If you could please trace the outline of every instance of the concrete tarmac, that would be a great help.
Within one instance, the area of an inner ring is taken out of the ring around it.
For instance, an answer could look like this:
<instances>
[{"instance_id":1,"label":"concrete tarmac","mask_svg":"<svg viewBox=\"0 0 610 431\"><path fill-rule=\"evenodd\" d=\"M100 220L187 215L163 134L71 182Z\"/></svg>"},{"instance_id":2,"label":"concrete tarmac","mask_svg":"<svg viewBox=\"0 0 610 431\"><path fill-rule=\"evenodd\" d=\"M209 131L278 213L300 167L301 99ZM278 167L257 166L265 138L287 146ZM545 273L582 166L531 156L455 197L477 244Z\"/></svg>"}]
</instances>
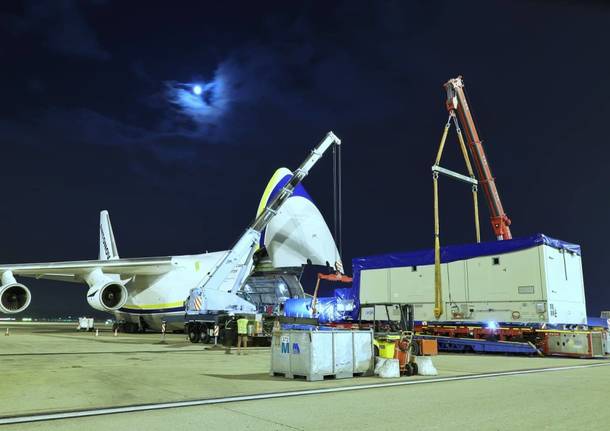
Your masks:
<instances>
[{"instance_id":1,"label":"concrete tarmac","mask_svg":"<svg viewBox=\"0 0 610 431\"><path fill-rule=\"evenodd\" d=\"M427 430L456 428L500 430L507 429L606 429L610 421L607 389L610 385L610 366L478 378L474 380L451 381L259 400L27 423L0 426L0 430L142 429L153 430L181 429L279 429L372 429L415 428ZM121 334L114 338L109 330L102 330L97 338L93 333L77 333L75 325L11 325L11 336L0 336L0 418L111 407L161 403L313 389L328 389L389 382L375 377L309 382L269 376L269 349L251 349L245 357L206 349L203 344L193 345L182 335L168 334L163 345L159 334ZM467 355L442 355L433 359L441 378L507 371L610 363L603 360L590 360ZM419 376L388 380L394 382L431 379ZM1 334L7 326L3 321L0 325Z\"/></svg>"}]
</instances>

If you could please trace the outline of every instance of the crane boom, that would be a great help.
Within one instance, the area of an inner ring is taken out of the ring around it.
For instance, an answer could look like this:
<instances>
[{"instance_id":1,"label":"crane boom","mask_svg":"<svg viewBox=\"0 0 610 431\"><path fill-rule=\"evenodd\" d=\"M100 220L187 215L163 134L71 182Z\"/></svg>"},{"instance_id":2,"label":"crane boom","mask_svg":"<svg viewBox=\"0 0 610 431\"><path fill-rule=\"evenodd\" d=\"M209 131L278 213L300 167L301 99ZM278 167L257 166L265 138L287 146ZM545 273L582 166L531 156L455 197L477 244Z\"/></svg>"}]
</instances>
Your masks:
<instances>
[{"instance_id":1,"label":"crane boom","mask_svg":"<svg viewBox=\"0 0 610 431\"><path fill-rule=\"evenodd\" d=\"M511 221L504 211L496 185L474 122L464 91L464 85L462 77L458 77L447 81L444 86L447 92L447 98L446 105L449 113L456 113L465 132L469 149L473 158L479 182L483 188L490 211L492 227L495 235L498 240L503 240L512 239L510 227Z\"/></svg>"},{"instance_id":2,"label":"crane boom","mask_svg":"<svg viewBox=\"0 0 610 431\"><path fill-rule=\"evenodd\" d=\"M340 145L341 141L331 130L325 137L314 149L297 169L293 171L292 176L260 214L253 220L233 246L214 266L204 277L197 287L192 289L185 304L185 310L187 314L204 314L209 312L232 311L254 312L257 308L252 304L236 295L241 288L248 276L252 265L252 258L260 239L262 232L283 205L317 162L332 145Z\"/></svg>"},{"instance_id":3,"label":"crane boom","mask_svg":"<svg viewBox=\"0 0 610 431\"><path fill-rule=\"evenodd\" d=\"M300 182L308 175L310 170L319 160L332 144L341 145L341 140L331 131L325 137L314 149L296 170L292 173L292 177L284 187L280 191L273 200L250 225L250 228L260 232L263 230L278 210L292 194Z\"/></svg>"}]
</instances>

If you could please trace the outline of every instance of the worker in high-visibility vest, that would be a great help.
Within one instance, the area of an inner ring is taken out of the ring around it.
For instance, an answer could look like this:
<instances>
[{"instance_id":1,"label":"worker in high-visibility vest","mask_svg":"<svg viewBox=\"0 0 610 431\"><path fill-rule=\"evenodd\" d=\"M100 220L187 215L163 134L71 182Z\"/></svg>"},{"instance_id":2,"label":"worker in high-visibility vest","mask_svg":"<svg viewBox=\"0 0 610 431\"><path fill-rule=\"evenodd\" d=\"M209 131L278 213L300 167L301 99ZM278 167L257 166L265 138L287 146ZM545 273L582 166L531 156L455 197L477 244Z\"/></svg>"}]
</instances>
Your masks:
<instances>
[{"instance_id":1,"label":"worker in high-visibility vest","mask_svg":"<svg viewBox=\"0 0 610 431\"><path fill-rule=\"evenodd\" d=\"M238 355L241 355L241 348L243 342L243 348L247 348L247 338L248 340L247 330L249 321L246 317L242 315L237 321L238 337L237 348L238 346ZM246 354L246 352L243 353Z\"/></svg>"},{"instance_id":2,"label":"worker in high-visibility vest","mask_svg":"<svg viewBox=\"0 0 610 431\"><path fill-rule=\"evenodd\" d=\"M279 319L280 318L276 316L276 318L275 318L272 330L272 333L277 333L281 331L281 325Z\"/></svg>"}]
</instances>

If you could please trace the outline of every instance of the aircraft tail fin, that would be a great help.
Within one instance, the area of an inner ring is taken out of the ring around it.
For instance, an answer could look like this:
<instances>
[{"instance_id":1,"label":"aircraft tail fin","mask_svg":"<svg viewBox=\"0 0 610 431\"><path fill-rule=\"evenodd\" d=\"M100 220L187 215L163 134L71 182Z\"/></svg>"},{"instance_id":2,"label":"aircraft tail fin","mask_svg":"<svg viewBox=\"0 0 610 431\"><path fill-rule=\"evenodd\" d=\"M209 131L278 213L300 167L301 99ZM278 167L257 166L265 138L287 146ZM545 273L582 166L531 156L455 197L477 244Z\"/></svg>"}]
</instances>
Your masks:
<instances>
[{"instance_id":1,"label":"aircraft tail fin","mask_svg":"<svg viewBox=\"0 0 610 431\"><path fill-rule=\"evenodd\" d=\"M99 242L99 260L109 260L118 259L119 257L116 244L108 211L106 210L100 212Z\"/></svg>"}]
</instances>

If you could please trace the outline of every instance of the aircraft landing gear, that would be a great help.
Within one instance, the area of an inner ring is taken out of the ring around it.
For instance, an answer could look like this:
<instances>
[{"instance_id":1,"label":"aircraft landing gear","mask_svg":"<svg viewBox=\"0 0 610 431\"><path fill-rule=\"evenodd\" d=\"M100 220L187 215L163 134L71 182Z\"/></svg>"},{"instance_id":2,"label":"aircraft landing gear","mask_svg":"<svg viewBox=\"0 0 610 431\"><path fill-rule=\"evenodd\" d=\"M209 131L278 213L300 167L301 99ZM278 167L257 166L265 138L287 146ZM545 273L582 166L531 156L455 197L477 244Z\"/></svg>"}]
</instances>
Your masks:
<instances>
[{"instance_id":1,"label":"aircraft landing gear","mask_svg":"<svg viewBox=\"0 0 610 431\"><path fill-rule=\"evenodd\" d=\"M112 327L113 332L118 329L118 332L127 333L136 333L141 332L139 324L137 323L121 321L119 322L115 322L113 325L113 329Z\"/></svg>"}]
</instances>

